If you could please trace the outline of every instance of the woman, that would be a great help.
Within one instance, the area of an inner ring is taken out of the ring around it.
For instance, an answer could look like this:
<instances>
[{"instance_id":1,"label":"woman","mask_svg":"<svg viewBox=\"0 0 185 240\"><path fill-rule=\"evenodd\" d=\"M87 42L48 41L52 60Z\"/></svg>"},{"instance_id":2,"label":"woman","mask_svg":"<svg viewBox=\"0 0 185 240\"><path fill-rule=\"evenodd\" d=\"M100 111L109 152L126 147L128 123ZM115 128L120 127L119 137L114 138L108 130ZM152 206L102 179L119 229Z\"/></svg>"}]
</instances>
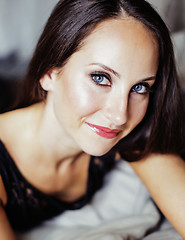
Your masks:
<instances>
[{"instance_id":1,"label":"woman","mask_svg":"<svg viewBox=\"0 0 185 240\"><path fill-rule=\"evenodd\" d=\"M1 239L14 239L12 228L16 231L26 230L68 209L76 209L81 207L89 201L97 189L101 187L104 175L113 167L116 160L116 151L129 162L148 187L157 204L177 229L181 235L185 237L183 201L185 195L183 185L185 166L181 158L177 156L183 149L183 141L185 134L183 119L184 115L184 109L176 74L172 45L167 28L161 19L148 3L143 0L112 0L62 0L57 4L48 21L39 41L32 59L21 91L22 95L16 110L5 113L0 116L0 137L1 141L0 168L1 172L0 191L1 206L0 211L1 230L0 235ZM175 218L177 211L173 208L178 206L182 213L177 222ZM175 194L169 202L168 195L175 190Z\"/></svg>"}]
</instances>

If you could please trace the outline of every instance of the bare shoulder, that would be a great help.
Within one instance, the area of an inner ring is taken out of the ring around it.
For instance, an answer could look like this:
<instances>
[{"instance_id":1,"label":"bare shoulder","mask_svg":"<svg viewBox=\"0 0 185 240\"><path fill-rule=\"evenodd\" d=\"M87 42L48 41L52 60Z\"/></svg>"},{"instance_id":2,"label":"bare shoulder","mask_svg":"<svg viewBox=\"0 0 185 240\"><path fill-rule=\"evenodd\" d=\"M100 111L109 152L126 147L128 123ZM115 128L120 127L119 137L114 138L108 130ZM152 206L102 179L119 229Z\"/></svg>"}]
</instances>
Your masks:
<instances>
[{"instance_id":1,"label":"bare shoulder","mask_svg":"<svg viewBox=\"0 0 185 240\"><path fill-rule=\"evenodd\" d=\"M12 137L11 136L11 122L14 121L14 114L13 112L10 112L6 113L0 114L0 140L4 142L8 142ZM2 178L0 175L0 200L3 206L5 206L7 202L7 195Z\"/></svg>"},{"instance_id":2,"label":"bare shoulder","mask_svg":"<svg viewBox=\"0 0 185 240\"><path fill-rule=\"evenodd\" d=\"M20 121L21 111L19 110L15 110L13 111L8 112L1 114L0 115L0 139L4 140L8 140L8 138L12 138L18 129L19 125L20 125Z\"/></svg>"},{"instance_id":3,"label":"bare shoulder","mask_svg":"<svg viewBox=\"0 0 185 240\"><path fill-rule=\"evenodd\" d=\"M166 189L170 189L173 184L176 187L183 183L183 187L184 187L185 181L185 162L181 157L177 155L167 154L152 154L137 162L133 163L130 164L136 173L152 193L155 188L155 186L158 190L160 188L164 190L166 187Z\"/></svg>"},{"instance_id":4,"label":"bare shoulder","mask_svg":"<svg viewBox=\"0 0 185 240\"><path fill-rule=\"evenodd\" d=\"M185 166L185 162L184 161L180 156L172 154L151 154L136 162L133 162L129 164L137 171L141 168L149 168L151 167L152 169L155 168L167 167L167 166L171 167L178 166Z\"/></svg>"},{"instance_id":5,"label":"bare shoulder","mask_svg":"<svg viewBox=\"0 0 185 240\"><path fill-rule=\"evenodd\" d=\"M185 197L185 161L180 157L176 155L164 154L153 154L135 163L131 163L131 165L137 174L141 179L149 191L154 200L163 213L176 229L183 237L185 240L185 205L184 201Z\"/></svg>"},{"instance_id":6,"label":"bare shoulder","mask_svg":"<svg viewBox=\"0 0 185 240\"><path fill-rule=\"evenodd\" d=\"M8 140L13 140L21 138L26 132L30 126L30 122L31 124L35 118L36 112L39 112L35 109L38 109L38 104L37 104L24 108L15 110L1 114L0 115L0 139L4 140L8 142L10 141ZM24 130L24 131L21 130L25 129Z\"/></svg>"},{"instance_id":7,"label":"bare shoulder","mask_svg":"<svg viewBox=\"0 0 185 240\"><path fill-rule=\"evenodd\" d=\"M6 191L4 186L3 181L0 175L0 201L2 201L2 205L5 206L7 202L7 196Z\"/></svg>"}]
</instances>

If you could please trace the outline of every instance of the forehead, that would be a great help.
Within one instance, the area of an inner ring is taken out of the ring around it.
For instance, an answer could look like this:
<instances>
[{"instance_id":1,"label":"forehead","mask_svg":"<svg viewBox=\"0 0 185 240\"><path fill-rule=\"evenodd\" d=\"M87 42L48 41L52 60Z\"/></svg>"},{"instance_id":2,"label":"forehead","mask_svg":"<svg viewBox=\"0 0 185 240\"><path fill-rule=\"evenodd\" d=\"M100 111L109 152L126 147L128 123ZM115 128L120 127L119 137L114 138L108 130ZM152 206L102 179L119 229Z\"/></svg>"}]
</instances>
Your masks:
<instances>
[{"instance_id":1,"label":"forehead","mask_svg":"<svg viewBox=\"0 0 185 240\"><path fill-rule=\"evenodd\" d=\"M142 23L134 18L132 17L125 17L123 18L111 19L103 21L104 22L99 23L91 33L85 39L82 43L82 46L90 45L92 42L92 44L97 43L103 40L103 41L110 42L111 40L118 41L121 39L123 41L130 41L133 45L138 46L142 44L143 42L147 42L151 44L151 46L158 48L158 42L156 37L153 32Z\"/></svg>"},{"instance_id":2,"label":"forehead","mask_svg":"<svg viewBox=\"0 0 185 240\"><path fill-rule=\"evenodd\" d=\"M153 34L148 28L138 21L130 17L120 19L112 19L104 21L97 25L95 29L86 37L78 51L73 54L69 59L69 63L65 66L78 68L95 63L100 63L104 65L108 66L116 71L126 78L132 79L147 77L151 75L155 75L157 71L158 63L158 44L156 39Z\"/></svg>"},{"instance_id":3,"label":"forehead","mask_svg":"<svg viewBox=\"0 0 185 240\"><path fill-rule=\"evenodd\" d=\"M81 51L82 49L83 54L86 54L87 59L94 56L94 57L102 59L104 62L106 57L113 60L120 60L121 64L124 64L124 59L131 63L134 62L134 58L137 58L137 61L142 61L144 56L149 63L152 58L154 62L158 62L158 43L156 38L152 32L144 25L140 22L131 17L120 19L112 19L104 21L97 25L96 27L87 38L83 41Z\"/></svg>"}]
</instances>

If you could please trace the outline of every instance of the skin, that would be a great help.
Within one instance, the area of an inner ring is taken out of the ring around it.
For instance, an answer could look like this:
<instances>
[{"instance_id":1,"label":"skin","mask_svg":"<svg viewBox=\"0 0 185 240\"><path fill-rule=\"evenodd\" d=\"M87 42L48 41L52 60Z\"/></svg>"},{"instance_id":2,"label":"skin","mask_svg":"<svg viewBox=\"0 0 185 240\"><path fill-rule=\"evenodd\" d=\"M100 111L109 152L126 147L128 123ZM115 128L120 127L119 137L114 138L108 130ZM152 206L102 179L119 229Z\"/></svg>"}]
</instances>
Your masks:
<instances>
[{"instance_id":1,"label":"skin","mask_svg":"<svg viewBox=\"0 0 185 240\"><path fill-rule=\"evenodd\" d=\"M46 101L26 108L13 111L0 115L0 126L1 138L19 169L28 181L41 191L66 201L73 201L85 194L88 175L89 155L101 155L107 152L121 139L134 129L143 118L147 109L149 98L149 89L154 83L158 65L158 48L154 36L140 23L130 18L125 19L110 20L99 24L91 34L85 39L80 50L72 55L63 69L52 69L40 79L41 87L48 92ZM120 133L113 138L109 139L99 136L87 123L93 124L113 129L119 129ZM150 165L138 163L132 166L145 183L142 169L144 165L148 171L147 177L151 183L147 185L150 190L156 174L150 175L153 159ZM0 207L0 225L2 218L6 226L2 226L0 234L9 236L8 240L13 239L11 230L2 207ZM0 196L5 206L6 202L6 193L2 181L0 179L1 187ZM167 169L161 173L161 179L165 178ZM158 196L152 189L152 195ZM159 205L164 201L159 200ZM176 183L180 181L178 177ZM166 185L163 190L165 193Z\"/></svg>"},{"instance_id":2,"label":"skin","mask_svg":"<svg viewBox=\"0 0 185 240\"><path fill-rule=\"evenodd\" d=\"M179 156L171 155L152 154L137 162L131 163L131 165L137 174L141 179L149 191L154 200L160 209L169 221L174 227L181 236L185 239L185 201L184 203L185 195L184 187L185 177L185 163Z\"/></svg>"},{"instance_id":3,"label":"skin","mask_svg":"<svg viewBox=\"0 0 185 240\"><path fill-rule=\"evenodd\" d=\"M112 20L101 24L94 31L85 41L82 48L77 52L72 55L68 62L59 74L57 69L52 70L49 75L45 75L41 81L42 86L48 93L48 99L52 103L55 116L62 132L59 137L63 146L63 136L65 136L65 143L70 145L69 149L74 148L78 151L82 150L88 154L100 156L109 151L118 141L124 137L140 123L146 112L149 99L149 93L143 83L151 87L154 83L158 65L158 51L156 42L152 35L139 23L133 20ZM88 123L114 129L118 129L121 131L114 139L108 139L99 136L86 124ZM101 81L98 86L92 79L101 78ZM134 91L137 85L141 89L139 92ZM97 74L97 72L102 72L94 76L89 74ZM115 73L106 68L112 69Z\"/></svg>"}]
</instances>

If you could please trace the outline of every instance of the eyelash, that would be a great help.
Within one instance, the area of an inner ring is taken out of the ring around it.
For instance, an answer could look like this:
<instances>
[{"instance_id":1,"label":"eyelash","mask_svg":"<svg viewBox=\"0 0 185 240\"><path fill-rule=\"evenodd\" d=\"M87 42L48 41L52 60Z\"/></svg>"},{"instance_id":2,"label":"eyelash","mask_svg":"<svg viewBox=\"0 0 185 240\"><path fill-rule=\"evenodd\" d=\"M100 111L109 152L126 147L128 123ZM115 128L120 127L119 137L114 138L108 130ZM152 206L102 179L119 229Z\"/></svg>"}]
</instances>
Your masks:
<instances>
[{"instance_id":1,"label":"eyelash","mask_svg":"<svg viewBox=\"0 0 185 240\"><path fill-rule=\"evenodd\" d=\"M89 75L94 83L99 86L104 87L111 87L112 85L112 83L111 76L107 73L99 71L95 71L95 72L89 74ZM147 82L142 82L137 84L132 87L130 92L132 92L140 94L147 94L151 92L152 92L152 88L150 86ZM96 80L95 81L94 77L101 77L107 79L107 81L110 83L108 84L102 84ZM144 86L146 88L146 92L145 90L144 92L140 93L134 90L134 86L135 87L137 86Z\"/></svg>"},{"instance_id":2,"label":"eyelash","mask_svg":"<svg viewBox=\"0 0 185 240\"><path fill-rule=\"evenodd\" d=\"M104 72L101 72L97 71L89 74L93 82L97 85L103 87L111 87L112 83L111 76L108 74ZM96 80L95 81L94 77L101 77L106 79L109 83L110 84L102 84Z\"/></svg>"},{"instance_id":3,"label":"eyelash","mask_svg":"<svg viewBox=\"0 0 185 240\"><path fill-rule=\"evenodd\" d=\"M153 91L152 90L152 89L150 85L146 82L142 82L140 83L139 83L135 85L131 88L131 92L137 93L140 94L147 94ZM144 86L145 87L145 91L141 93L137 91L136 91L133 89L137 86Z\"/></svg>"}]
</instances>

